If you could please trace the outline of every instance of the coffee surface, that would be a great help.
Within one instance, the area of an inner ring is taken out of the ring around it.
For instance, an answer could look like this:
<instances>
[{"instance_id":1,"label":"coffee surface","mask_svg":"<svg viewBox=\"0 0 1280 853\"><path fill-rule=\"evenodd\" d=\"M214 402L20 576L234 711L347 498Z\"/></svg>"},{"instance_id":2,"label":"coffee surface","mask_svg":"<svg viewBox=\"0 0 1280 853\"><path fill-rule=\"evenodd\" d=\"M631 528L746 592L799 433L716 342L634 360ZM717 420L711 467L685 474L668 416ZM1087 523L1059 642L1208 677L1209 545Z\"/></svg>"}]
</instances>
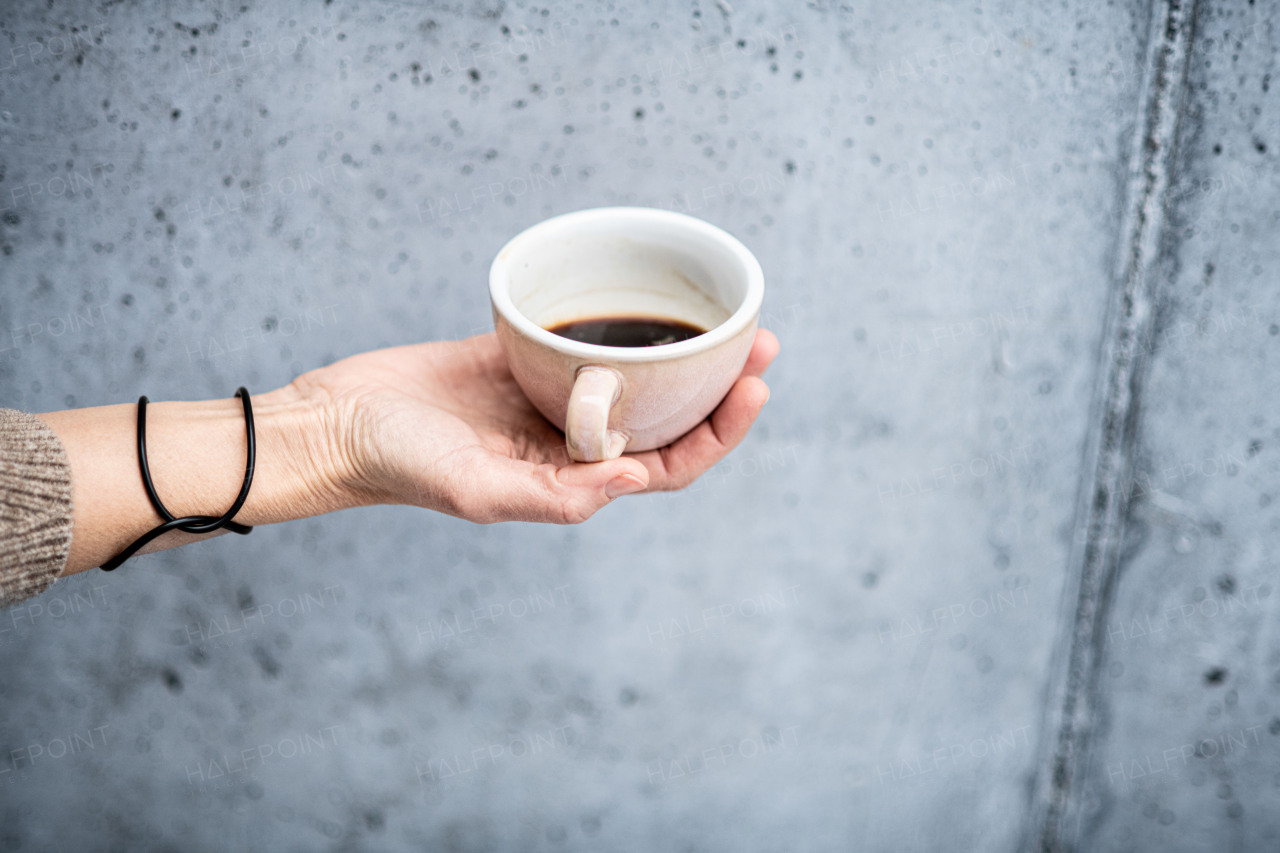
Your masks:
<instances>
[{"instance_id":1,"label":"coffee surface","mask_svg":"<svg viewBox=\"0 0 1280 853\"><path fill-rule=\"evenodd\" d=\"M646 317L611 317L574 321L550 327L548 331L575 341L614 347L643 347L675 343L704 334L706 330L684 322L662 318Z\"/></svg>"}]
</instances>

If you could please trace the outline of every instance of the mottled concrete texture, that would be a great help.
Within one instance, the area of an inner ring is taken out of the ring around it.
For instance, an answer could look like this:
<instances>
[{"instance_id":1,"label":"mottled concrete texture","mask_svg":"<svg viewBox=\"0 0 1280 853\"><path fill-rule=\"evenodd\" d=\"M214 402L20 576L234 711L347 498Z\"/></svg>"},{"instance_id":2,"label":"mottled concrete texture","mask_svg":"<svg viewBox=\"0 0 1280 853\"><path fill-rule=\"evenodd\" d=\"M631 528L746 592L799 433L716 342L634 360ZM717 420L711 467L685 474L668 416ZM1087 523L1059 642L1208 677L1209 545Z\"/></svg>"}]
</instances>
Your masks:
<instances>
[{"instance_id":1,"label":"mottled concrete texture","mask_svg":"<svg viewBox=\"0 0 1280 853\"><path fill-rule=\"evenodd\" d=\"M486 272L493 253L517 231L554 213L621 202L687 211L732 231L758 254L768 277L764 322L784 341L765 415L744 445L687 493L623 499L580 528L474 525L408 508L367 508L142 558L116 574L84 573L0 618L0 848L27 850L909 850L1251 851L1280 849L1280 646L1274 576L1280 436L1280 256L1275 5L1247 0L1100 4L759 2L628 3L416 2L68 4L7 1L0 12L0 405L37 411L132 400L229 396L238 384L265 391L307 369L366 349L488 330Z\"/></svg>"}]
</instances>

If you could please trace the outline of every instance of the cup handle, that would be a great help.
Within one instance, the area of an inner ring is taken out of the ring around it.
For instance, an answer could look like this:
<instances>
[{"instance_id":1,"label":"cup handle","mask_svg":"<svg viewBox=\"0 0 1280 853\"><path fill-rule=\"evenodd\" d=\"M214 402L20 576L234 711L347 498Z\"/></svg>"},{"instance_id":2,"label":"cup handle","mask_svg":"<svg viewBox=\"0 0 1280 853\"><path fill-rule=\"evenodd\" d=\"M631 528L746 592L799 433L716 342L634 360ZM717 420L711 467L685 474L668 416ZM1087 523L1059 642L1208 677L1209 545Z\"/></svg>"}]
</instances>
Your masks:
<instances>
[{"instance_id":1,"label":"cup handle","mask_svg":"<svg viewBox=\"0 0 1280 853\"><path fill-rule=\"evenodd\" d=\"M616 458L622 454L629 439L625 434L608 428L609 415L621 392L622 378L615 370L599 365L585 365L578 370L568 405L565 433L570 457L578 462L596 462Z\"/></svg>"}]
</instances>

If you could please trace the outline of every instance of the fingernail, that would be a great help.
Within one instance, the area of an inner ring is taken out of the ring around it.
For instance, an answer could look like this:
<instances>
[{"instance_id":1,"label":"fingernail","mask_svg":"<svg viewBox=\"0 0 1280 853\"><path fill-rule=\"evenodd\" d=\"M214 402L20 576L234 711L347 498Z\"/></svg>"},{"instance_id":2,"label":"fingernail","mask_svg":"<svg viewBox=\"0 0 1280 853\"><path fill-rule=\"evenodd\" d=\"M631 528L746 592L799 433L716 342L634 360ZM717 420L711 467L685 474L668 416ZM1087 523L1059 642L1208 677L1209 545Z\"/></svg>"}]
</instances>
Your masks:
<instances>
[{"instance_id":1,"label":"fingernail","mask_svg":"<svg viewBox=\"0 0 1280 853\"><path fill-rule=\"evenodd\" d=\"M612 479L606 486L606 494L610 500L644 490L647 486L632 474L623 474Z\"/></svg>"}]
</instances>

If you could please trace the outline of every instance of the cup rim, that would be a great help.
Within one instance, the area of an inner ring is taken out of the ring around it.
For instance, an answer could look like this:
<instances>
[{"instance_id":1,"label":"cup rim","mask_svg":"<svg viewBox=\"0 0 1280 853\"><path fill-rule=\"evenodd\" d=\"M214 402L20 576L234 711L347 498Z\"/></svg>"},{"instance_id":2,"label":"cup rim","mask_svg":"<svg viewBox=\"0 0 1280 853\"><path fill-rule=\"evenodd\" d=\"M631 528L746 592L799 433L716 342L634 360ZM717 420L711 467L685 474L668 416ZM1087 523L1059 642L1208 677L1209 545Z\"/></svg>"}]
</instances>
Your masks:
<instances>
[{"instance_id":1,"label":"cup rim","mask_svg":"<svg viewBox=\"0 0 1280 853\"><path fill-rule=\"evenodd\" d=\"M551 217L525 229L505 244L495 257L490 269L490 296L495 309L523 335L563 353L585 359L633 363L665 360L707 351L737 336L757 317L763 301L763 272L758 260L739 240L721 228L689 215L663 209L639 207L605 207L586 209ZM698 336L674 343L642 347L614 347L571 340L544 329L524 315L514 304L507 285L511 252L518 243L542 237L548 233L571 227L581 221L601 218L645 220L695 232L729 250L742 264L746 272L747 286L741 303L724 322Z\"/></svg>"}]
</instances>

